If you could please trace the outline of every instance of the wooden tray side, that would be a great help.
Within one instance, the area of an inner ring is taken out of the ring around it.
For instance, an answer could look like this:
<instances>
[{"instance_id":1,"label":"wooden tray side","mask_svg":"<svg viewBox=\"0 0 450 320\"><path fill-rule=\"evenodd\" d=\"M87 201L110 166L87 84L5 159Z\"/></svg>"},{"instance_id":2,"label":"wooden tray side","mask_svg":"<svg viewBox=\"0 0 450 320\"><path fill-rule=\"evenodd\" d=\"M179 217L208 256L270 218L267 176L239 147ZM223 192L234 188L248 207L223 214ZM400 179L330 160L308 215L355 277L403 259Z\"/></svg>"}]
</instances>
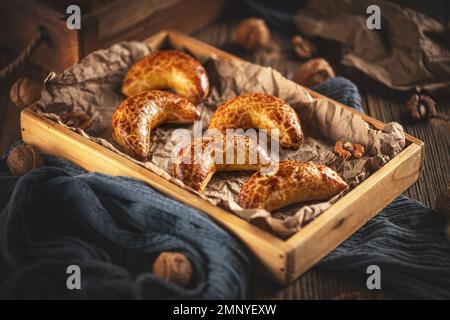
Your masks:
<instances>
[{"instance_id":1,"label":"wooden tray side","mask_svg":"<svg viewBox=\"0 0 450 320\"><path fill-rule=\"evenodd\" d=\"M149 170L87 139L65 127L41 116L29 109L24 109L21 114L22 136L24 141L34 145L45 153L61 157L73 162L88 170L114 175L127 176L142 180L161 192L206 213L233 234L249 248L261 269L278 283L289 283L305 272L374 216L418 179L422 163L424 149L421 141L409 135L406 136L408 147L385 166L373 174L321 215L285 242L225 210L215 206L178 186L153 173ZM168 30L159 33L145 41L153 48L157 48L165 42L184 47L198 56L207 57L212 54L225 59L241 59L176 31ZM364 114L360 114L350 107L342 106L356 113L376 128L381 129L385 124ZM328 99L308 89L313 97Z\"/></svg>"}]
</instances>

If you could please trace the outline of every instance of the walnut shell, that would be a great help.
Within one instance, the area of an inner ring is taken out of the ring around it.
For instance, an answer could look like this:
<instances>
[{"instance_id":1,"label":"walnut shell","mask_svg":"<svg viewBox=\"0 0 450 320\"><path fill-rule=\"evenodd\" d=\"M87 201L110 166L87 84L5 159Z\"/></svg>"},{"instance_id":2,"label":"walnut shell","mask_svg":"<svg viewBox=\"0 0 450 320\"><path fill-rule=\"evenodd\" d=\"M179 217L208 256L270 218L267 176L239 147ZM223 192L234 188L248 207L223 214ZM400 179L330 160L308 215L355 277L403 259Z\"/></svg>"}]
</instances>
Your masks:
<instances>
[{"instance_id":1,"label":"walnut shell","mask_svg":"<svg viewBox=\"0 0 450 320\"><path fill-rule=\"evenodd\" d=\"M165 279L183 287L188 286L191 280L192 276L192 266L188 258L184 254L175 252L162 252L155 261L153 265L153 272L155 276Z\"/></svg>"},{"instance_id":2,"label":"walnut shell","mask_svg":"<svg viewBox=\"0 0 450 320\"><path fill-rule=\"evenodd\" d=\"M12 86L10 90L10 99L18 108L22 109L26 107L39 100L41 96L41 93L43 85L37 81L34 81L29 78L19 78Z\"/></svg>"},{"instance_id":3,"label":"walnut shell","mask_svg":"<svg viewBox=\"0 0 450 320\"><path fill-rule=\"evenodd\" d=\"M341 141L336 141L334 148L335 153L340 157L345 160L351 159L352 153L349 151L343 146L346 144Z\"/></svg>"},{"instance_id":4,"label":"walnut shell","mask_svg":"<svg viewBox=\"0 0 450 320\"><path fill-rule=\"evenodd\" d=\"M406 101L405 105L410 117L414 120L420 120L432 118L437 116L436 103L425 91L419 91L419 89L416 89L416 92Z\"/></svg>"},{"instance_id":5,"label":"walnut shell","mask_svg":"<svg viewBox=\"0 0 450 320\"><path fill-rule=\"evenodd\" d=\"M330 79L335 77L335 73L331 66L325 59L321 58L316 58L307 61L300 66L297 71L294 80L299 84L305 86L311 86L321 84Z\"/></svg>"},{"instance_id":6,"label":"walnut shell","mask_svg":"<svg viewBox=\"0 0 450 320\"><path fill-rule=\"evenodd\" d=\"M363 157L365 153L365 147L359 144L354 144L353 147L353 151L352 153L354 158L355 158L359 159Z\"/></svg>"},{"instance_id":7,"label":"walnut shell","mask_svg":"<svg viewBox=\"0 0 450 320\"><path fill-rule=\"evenodd\" d=\"M235 39L238 44L244 48L248 50L254 50L260 47L265 46L270 40L270 32L264 20L257 18L248 18L241 21L238 25L235 30Z\"/></svg>"},{"instance_id":8,"label":"walnut shell","mask_svg":"<svg viewBox=\"0 0 450 320\"><path fill-rule=\"evenodd\" d=\"M68 112L60 116L63 123L70 127L77 128L84 130L90 127L92 123L92 119L90 117L83 113Z\"/></svg>"},{"instance_id":9,"label":"walnut shell","mask_svg":"<svg viewBox=\"0 0 450 320\"><path fill-rule=\"evenodd\" d=\"M30 145L26 144L20 144L12 149L7 158L7 164L12 174L17 176L21 176L33 170L44 166L44 161L38 150L34 147Z\"/></svg>"},{"instance_id":10,"label":"walnut shell","mask_svg":"<svg viewBox=\"0 0 450 320\"><path fill-rule=\"evenodd\" d=\"M295 35L291 40L294 52L299 58L308 58L312 57L316 50L316 47L310 42L301 36L299 35Z\"/></svg>"}]
</instances>

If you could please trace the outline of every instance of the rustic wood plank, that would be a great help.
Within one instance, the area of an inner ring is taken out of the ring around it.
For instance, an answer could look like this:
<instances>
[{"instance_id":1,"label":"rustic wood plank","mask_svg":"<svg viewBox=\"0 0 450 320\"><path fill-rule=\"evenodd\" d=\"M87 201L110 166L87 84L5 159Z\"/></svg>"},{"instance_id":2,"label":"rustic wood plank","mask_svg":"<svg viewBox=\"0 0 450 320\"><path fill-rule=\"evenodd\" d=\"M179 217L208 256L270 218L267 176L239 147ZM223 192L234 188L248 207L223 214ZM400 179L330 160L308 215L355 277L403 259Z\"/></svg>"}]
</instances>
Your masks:
<instances>
[{"instance_id":1,"label":"rustic wood plank","mask_svg":"<svg viewBox=\"0 0 450 320\"><path fill-rule=\"evenodd\" d=\"M99 32L98 37L100 42L103 46L107 46L120 40L142 40L155 33L167 28L171 28L186 32L191 32L211 23L223 12L226 2L222 0L207 2L199 0L180 1L168 4L162 4L158 6L159 10L151 9L156 11L142 10L140 11L136 8L149 8L148 1L142 0L134 0L130 1L115 1L114 10L105 11L101 14L92 13L91 16L95 16L99 23Z\"/></svg>"},{"instance_id":2,"label":"rustic wood plank","mask_svg":"<svg viewBox=\"0 0 450 320\"><path fill-rule=\"evenodd\" d=\"M80 30L69 30L66 25L66 8L72 3L68 1L61 1L18 0L14 1L0 1L0 19L3 28L9 31L0 33L0 43L17 54L23 50L37 33L40 27L45 27L49 41L38 47L32 57L33 61L45 68L59 73L92 51L98 49L110 46L114 43L125 40L142 40L154 33L167 28L175 28L187 32L191 32L211 23L221 15L227 3L223 0L206 2L202 0L182 0L162 1L130 0L98 1L84 1L78 2L82 13Z\"/></svg>"}]
</instances>

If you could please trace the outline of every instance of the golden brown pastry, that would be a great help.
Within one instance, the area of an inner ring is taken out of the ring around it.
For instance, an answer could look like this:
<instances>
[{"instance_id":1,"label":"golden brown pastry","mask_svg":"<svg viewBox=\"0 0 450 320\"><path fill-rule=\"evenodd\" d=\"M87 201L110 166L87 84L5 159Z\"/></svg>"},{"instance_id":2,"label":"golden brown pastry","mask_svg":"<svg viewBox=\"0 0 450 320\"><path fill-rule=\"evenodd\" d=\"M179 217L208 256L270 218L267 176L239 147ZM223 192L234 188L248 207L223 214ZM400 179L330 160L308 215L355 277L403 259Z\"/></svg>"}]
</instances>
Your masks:
<instances>
[{"instance_id":1,"label":"golden brown pastry","mask_svg":"<svg viewBox=\"0 0 450 320\"><path fill-rule=\"evenodd\" d=\"M210 122L209 129L217 129L225 132L226 129L234 129L239 128L246 129L250 128L267 129L270 134L270 129L279 129L279 141L280 145L287 148L297 149L303 144L303 134L300 120L294 109L281 99L268 94L260 93L247 93L229 100L217 108Z\"/></svg>"},{"instance_id":2,"label":"golden brown pastry","mask_svg":"<svg viewBox=\"0 0 450 320\"><path fill-rule=\"evenodd\" d=\"M178 95L162 91L154 90L132 96L123 101L115 111L112 117L112 134L115 141L131 156L142 161L146 160L150 145L150 133L152 129L164 123L191 123L200 117L200 113L193 104Z\"/></svg>"},{"instance_id":3,"label":"golden brown pastry","mask_svg":"<svg viewBox=\"0 0 450 320\"><path fill-rule=\"evenodd\" d=\"M127 96L131 96L145 91L159 89L171 89L191 102L196 103L207 97L209 90L209 82L207 74L201 63L189 55L180 51L175 51L170 50L166 51L152 52L131 66L125 77L122 86L122 92Z\"/></svg>"},{"instance_id":4,"label":"golden brown pastry","mask_svg":"<svg viewBox=\"0 0 450 320\"><path fill-rule=\"evenodd\" d=\"M221 136L216 136L204 137L196 140L188 146L180 150L178 157L173 164L173 176L180 180L185 184L200 192L204 192L207 185L211 179L215 172L221 171L258 170L272 162L265 150L255 143L249 137L241 135Z\"/></svg>"},{"instance_id":5,"label":"golden brown pastry","mask_svg":"<svg viewBox=\"0 0 450 320\"><path fill-rule=\"evenodd\" d=\"M327 200L349 187L347 183L339 177L337 173L324 165L294 160L286 160L279 163L278 171L273 175L263 175L260 171L254 174L242 185L238 198L238 204L244 208L260 208L272 211L286 206L291 204L316 200Z\"/></svg>"}]
</instances>

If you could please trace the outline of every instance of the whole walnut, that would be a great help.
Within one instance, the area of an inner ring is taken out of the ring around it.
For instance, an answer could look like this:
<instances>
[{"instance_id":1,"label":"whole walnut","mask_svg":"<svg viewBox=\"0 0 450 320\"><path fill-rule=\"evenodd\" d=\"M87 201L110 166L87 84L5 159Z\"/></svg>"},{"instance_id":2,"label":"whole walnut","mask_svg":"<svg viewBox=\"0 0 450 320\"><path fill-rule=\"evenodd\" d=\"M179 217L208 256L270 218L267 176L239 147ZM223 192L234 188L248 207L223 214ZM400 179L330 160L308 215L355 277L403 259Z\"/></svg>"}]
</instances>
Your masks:
<instances>
[{"instance_id":1,"label":"whole walnut","mask_svg":"<svg viewBox=\"0 0 450 320\"><path fill-rule=\"evenodd\" d=\"M165 279L174 283L181 286L186 287L190 283L192 275L192 266L188 258L184 254L176 252L162 252L157 258L153 264L153 273L158 277Z\"/></svg>"},{"instance_id":2,"label":"whole walnut","mask_svg":"<svg viewBox=\"0 0 450 320\"><path fill-rule=\"evenodd\" d=\"M321 84L330 79L335 77L335 73L331 66L325 59L321 58L316 58L307 61L300 66L297 71L294 80L299 84L305 86L311 86Z\"/></svg>"},{"instance_id":3,"label":"whole walnut","mask_svg":"<svg viewBox=\"0 0 450 320\"><path fill-rule=\"evenodd\" d=\"M10 90L10 99L18 108L22 109L26 107L39 100L41 96L41 93L43 86L38 80L32 80L29 78L20 78L13 84Z\"/></svg>"},{"instance_id":4,"label":"whole walnut","mask_svg":"<svg viewBox=\"0 0 450 320\"><path fill-rule=\"evenodd\" d=\"M295 35L297 36L292 37L291 41L293 48L295 54L300 58L311 58L317 49L316 48L311 42L299 35Z\"/></svg>"},{"instance_id":5,"label":"whole walnut","mask_svg":"<svg viewBox=\"0 0 450 320\"><path fill-rule=\"evenodd\" d=\"M429 95L426 91L422 91L418 88L416 88L416 92L406 101L405 105L408 111L411 118L415 120L420 120L432 118L437 116L436 103Z\"/></svg>"},{"instance_id":6,"label":"whole walnut","mask_svg":"<svg viewBox=\"0 0 450 320\"><path fill-rule=\"evenodd\" d=\"M262 19L250 17L243 20L239 23L235 30L235 38L237 43L244 48L248 50L254 50L258 48L266 45L270 40L270 32L264 20Z\"/></svg>"},{"instance_id":7,"label":"whole walnut","mask_svg":"<svg viewBox=\"0 0 450 320\"><path fill-rule=\"evenodd\" d=\"M7 158L7 164L9 169L13 175L21 176L33 170L44 166L44 161L38 150L34 147L30 145L24 143L16 146L12 149Z\"/></svg>"}]
</instances>

